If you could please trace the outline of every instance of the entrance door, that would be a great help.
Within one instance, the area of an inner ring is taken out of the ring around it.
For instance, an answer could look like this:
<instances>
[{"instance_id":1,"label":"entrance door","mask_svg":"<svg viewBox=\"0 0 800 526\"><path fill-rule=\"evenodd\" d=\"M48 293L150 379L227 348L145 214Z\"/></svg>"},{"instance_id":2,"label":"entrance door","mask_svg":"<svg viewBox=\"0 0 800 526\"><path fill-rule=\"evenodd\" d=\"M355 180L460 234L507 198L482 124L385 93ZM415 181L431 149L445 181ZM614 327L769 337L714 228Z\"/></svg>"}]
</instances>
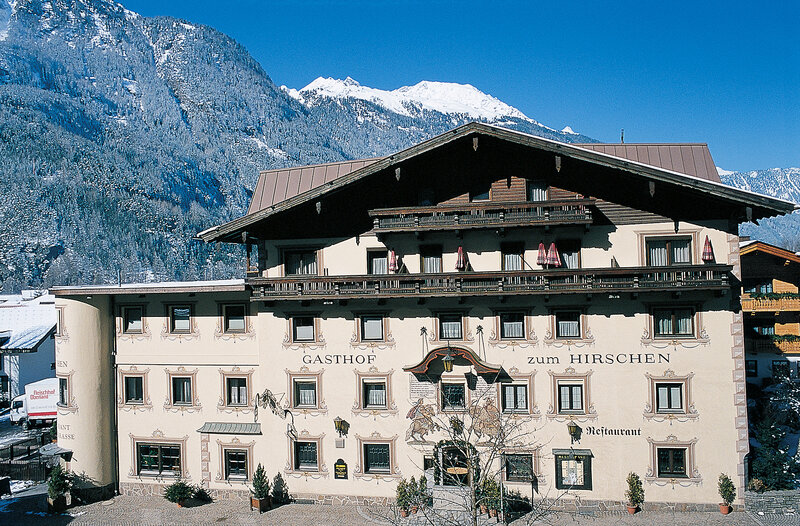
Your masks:
<instances>
[{"instance_id":1,"label":"entrance door","mask_svg":"<svg viewBox=\"0 0 800 526\"><path fill-rule=\"evenodd\" d=\"M469 484L469 470L467 466L467 458L464 452L460 449L456 447L450 447L442 450L443 485L448 486L463 486Z\"/></svg>"}]
</instances>

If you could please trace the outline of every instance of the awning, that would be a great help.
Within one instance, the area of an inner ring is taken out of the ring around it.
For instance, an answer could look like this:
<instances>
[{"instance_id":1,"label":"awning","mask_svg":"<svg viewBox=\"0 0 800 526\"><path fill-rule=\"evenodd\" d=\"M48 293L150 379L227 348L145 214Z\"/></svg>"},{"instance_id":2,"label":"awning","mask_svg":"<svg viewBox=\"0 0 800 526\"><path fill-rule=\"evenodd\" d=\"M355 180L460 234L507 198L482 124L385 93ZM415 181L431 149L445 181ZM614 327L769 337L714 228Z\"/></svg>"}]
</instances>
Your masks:
<instances>
[{"instance_id":1,"label":"awning","mask_svg":"<svg viewBox=\"0 0 800 526\"><path fill-rule=\"evenodd\" d=\"M434 349L429 352L421 362L415 365L404 367L404 371L416 374L440 374L443 370L442 358L449 354L454 360L453 365L472 365L475 369L476 374L482 375L491 374L500 374L502 367L500 366L489 364L481 360L473 351L460 347L446 346Z\"/></svg>"},{"instance_id":2,"label":"awning","mask_svg":"<svg viewBox=\"0 0 800 526\"><path fill-rule=\"evenodd\" d=\"M260 423L236 423L214 422L206 422L201 428L197 430L199 433L212 434L227 434L250 435L261 435Z\"/></svg>"},{"instance_id":3,"label":"awning","mask_svg":"<svg viewBox=\"0 0 800 526\"><path fill-rule=\"evenodd\" d=\"M68 462L71 461L73 451L70 449L60 447L57 443L51 443L43 446L39 448L39 452L41 456L46 457L52 457L59 456Z\"/></svg>"}]
</instances>

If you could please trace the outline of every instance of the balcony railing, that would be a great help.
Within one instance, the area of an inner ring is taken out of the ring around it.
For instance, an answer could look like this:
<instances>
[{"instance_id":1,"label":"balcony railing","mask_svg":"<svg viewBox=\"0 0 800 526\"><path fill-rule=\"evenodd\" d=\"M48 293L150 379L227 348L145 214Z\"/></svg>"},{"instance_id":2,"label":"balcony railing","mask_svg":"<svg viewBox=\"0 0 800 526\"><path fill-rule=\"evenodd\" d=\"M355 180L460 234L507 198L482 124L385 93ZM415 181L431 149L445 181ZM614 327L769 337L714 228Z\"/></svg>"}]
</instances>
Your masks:
<instances>
[{"instance_id":1,"label":"balcony railing","mask_svg":"<svg viewBox=\"0 0 800 526\"><path fill-rule=\"evenodd\" d=\"M742 311L747 312L769 312L792 311L800 311L800 298L781 298L775 299L763 298L755 299L746 293L741 296Z\"/></svg>"},{"instance_id":2,"label":"balcony railing","mask_svg":"<svg viewBox=\"0 0 800 526\"><path fill-rule=\"evenodd\" d=\"M701 266L582 269L446 273L436 274L398 274L343 276L293 276L278 278L248 278L247 282L253 289L251 300L258 301L271 299L282 300L433 297L530 295L542 295L572 293L650 292L692 290L725 290L729 288L729 274L732 267L725 265L705 265Z\"/></svg>"},{"instance_id":3,"label":"balcony railing","mask_svg":"<svg viewBox=\"0 0 800 526\"><path fill-rule=\"evenodd\" d=\"M764 353L787 353L791 354L800 353L800 341L775 341L765 338L756 338L749 341L747 345L747 350L751 352Z\"/></svg>"},{"instance_id":4,"label":"balcony railing","mask_svg":"<svg viewBox=\"0 0 800 526\"><path fill-rule=\"evenodd\" d=\"M592 223L592 206L596 201L592 199L566 199L537 202L502 202L456 205L445 205L422 207L375 209L369 211L376 233L474 229L479 228L497 228L531 226L539 225L544 226L568 224L579 224L588 225Z\"/></svg>"}]
</instances>

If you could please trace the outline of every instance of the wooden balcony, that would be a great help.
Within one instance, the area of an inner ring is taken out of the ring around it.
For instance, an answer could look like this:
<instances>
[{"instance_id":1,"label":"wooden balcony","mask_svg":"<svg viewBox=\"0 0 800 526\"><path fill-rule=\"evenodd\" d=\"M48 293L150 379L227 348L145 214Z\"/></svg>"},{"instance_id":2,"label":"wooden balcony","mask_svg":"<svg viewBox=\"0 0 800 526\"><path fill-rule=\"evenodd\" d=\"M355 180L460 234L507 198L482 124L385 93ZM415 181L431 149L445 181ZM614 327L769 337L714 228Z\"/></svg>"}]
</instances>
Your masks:
<instances>
[{"instance_id":1,"label":"wooden balcony","mask_svg":"<svg viewBox=\"0 0 800 526\"><path fill-rule=\"evenodd\" d=\"M768 338L756 338L748 340L747 349L749 352L764 353L775 353L800 354L800 341L774 341Z\"/></svg>"},{"instance_id":2,"label":"wooden balcony","mask_svg":"<svg viewBox=\"0 0 800 526\"><path fill-rule=\"evenodd\" d=\"M786 298L772 299L764 298L758 299L752 298L749 294L745 293L741 296L742 312L770 312L777 313L783 311L800 311L800 298Z\"/></svg>"},{"instance_id":3,"label":"wooden balcony","mask_svg":"<svg viewBox=\"0 0 800 526\"><path fill-rule=\"evenodd\" d=\"M540 295L581 293L585 294L630 292L636 293L691 290L724 291L730 288L729 274L732 267L728 265L703 265L699 266L540 270L530 271L464 272L460 273L362 275L352 276L293 276L278 278L248 278L247 283L252 289L251 301L276 300L326 300L484 296Z\"/></svg>"},{"instance_id":4,"label":"wooden balcony","mask_svg":"<svg viewBox=\"0 0 800 526\"><path fill-rule=\"evenodd\" d=\"M374 231L378 234L403 232L448 231L487 228L505 228L531 226L576 225L590 225L592 221L592 206L596 201L592 199L566 199L537 202L516 202L472 203L461 205L445 205L421 207L376 209L370 210L369 214L373 219Z\"/></svg>"}]
</instances>

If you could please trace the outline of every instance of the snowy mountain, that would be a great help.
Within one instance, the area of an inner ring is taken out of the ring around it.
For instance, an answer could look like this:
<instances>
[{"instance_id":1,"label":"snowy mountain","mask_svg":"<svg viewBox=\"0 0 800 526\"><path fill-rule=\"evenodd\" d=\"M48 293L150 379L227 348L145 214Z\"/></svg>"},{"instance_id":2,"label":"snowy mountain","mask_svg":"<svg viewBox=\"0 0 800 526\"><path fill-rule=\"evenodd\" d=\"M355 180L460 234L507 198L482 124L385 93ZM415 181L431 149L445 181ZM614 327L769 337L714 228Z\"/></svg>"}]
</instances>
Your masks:
<instances>
[{"instance_id":1,"label":"snowy mountain","mask_svg":"<svg viewBox=\"0 0 800 526\"><path fill-rule=\"evenodd\" d=\"M724 173L718 169L723 183L739 188L783 199L796 203L800 203L800 168L793 167L741 172L730 172ZM795 212L790 215L781 217L762 219L757 224L751 223L746 223L740 226L740 234L750 236L755 239L796 251L800 250L800 213Z\"/></svg>"}]
</instances>

